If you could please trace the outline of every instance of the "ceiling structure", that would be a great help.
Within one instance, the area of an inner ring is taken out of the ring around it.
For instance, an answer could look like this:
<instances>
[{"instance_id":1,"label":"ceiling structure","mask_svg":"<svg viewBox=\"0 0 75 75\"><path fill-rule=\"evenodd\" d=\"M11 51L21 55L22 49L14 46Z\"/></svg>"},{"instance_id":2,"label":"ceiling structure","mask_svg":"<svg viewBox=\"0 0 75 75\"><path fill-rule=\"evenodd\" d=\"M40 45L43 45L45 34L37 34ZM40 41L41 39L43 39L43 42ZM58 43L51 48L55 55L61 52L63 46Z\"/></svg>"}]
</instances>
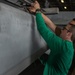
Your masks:
<instances>
[{"instance_id":1,"label":"ceiling structure","mask_svg":"<svg viewBox=\"0 0 75 75\"><path fill-rule=\"evenodd\" d=\"M38 0L41 6L44 7L50 7L48 8L53 7L58 7L60 11L75 11L75 0Z\"/></svg>"},{"instance_id":2,"label":"ceiling structure","mask_svg":"<svg viewBox=\"0 0 75 75\"><path fill-rule=\"evenodd\" d=\"M59 11L75 11L75 0L36 0L41 4L39 5L43 8L45 8L58 7L59 9ZM21 7L25 2L23 1L25 0L1 0L4 1L9 2L17 5ZM35 0L27 0L31 2ZM23 4L23 2L24 2L24 3Z\"/></svg>"}]
</instances>

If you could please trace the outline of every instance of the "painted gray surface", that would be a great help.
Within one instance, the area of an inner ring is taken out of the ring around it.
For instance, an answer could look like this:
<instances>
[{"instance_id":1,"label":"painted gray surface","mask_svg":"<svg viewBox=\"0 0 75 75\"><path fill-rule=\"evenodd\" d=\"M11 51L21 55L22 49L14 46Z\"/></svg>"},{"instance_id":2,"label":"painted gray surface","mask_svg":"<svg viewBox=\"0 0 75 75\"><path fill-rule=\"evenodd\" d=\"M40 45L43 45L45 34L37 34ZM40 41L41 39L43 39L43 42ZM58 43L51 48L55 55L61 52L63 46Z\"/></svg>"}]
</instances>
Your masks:
<instances>
[{"instance_id":1,"label":"painted gray surface","mask_svg":"<svg viewBox=\"0 0 75 75\"><path fill-rule=\"evenodd\" d=\"M30 58L28 62L31 63L32 59L31 59L31 55L35 54L39 50L47 44L43 41L43 40L39 34L37 30L36 24L34 16L31 15L25 12L20 10L7 5L2 3L0 3L0 75L11 75L9 74L13 75L15 74L16 75L15 73L13 74L10 73L10 74L7 73L9 70L13 68L24 60L26 59L27 61L27 58ZM26 64L24 63L26 66L27 62L25 60ZM35 58L33 59L34 61L35 59Z\"/></svg>"},{"instance_id":2,"label":"painted gray surface","mask_svg":"<svg viewBox=\"0 0 75 75\"><path fill-rule=\"evenodd\" d=\"M64 12L59 12L59 14L52 15L48 15L49 18L56 24L63 25L68 24L68 22L72 20L74 17L75 19L75 11L70 11L66 12L68 11L62 11Z\"/></svg>"}]
</instances>

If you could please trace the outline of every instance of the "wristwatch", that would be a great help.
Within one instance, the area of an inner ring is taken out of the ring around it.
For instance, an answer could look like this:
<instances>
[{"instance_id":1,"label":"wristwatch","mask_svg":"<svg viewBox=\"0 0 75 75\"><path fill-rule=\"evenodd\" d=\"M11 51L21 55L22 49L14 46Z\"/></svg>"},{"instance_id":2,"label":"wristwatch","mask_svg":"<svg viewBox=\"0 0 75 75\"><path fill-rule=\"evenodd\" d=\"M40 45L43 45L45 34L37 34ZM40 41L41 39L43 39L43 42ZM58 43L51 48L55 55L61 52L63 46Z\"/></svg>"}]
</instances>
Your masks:
<instances>
[{"instance_id":1,"label":"wristwatch","mask_svg":"<svg viewBox=\"0 0 75 75\"><path fill-rule=\"evenodd\" d=\"M41 9L36 9L36 13L41 13Z\"/></svg>"}]
</instances>

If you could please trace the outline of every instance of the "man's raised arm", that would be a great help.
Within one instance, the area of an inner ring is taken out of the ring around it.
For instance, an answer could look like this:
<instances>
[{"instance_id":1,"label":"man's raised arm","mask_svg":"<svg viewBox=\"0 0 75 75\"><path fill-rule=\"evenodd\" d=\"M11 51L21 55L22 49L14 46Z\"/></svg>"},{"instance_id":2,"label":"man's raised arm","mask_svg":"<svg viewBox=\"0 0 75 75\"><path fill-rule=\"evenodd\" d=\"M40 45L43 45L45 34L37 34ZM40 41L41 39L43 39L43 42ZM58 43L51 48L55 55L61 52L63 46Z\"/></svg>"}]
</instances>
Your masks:
<instances>
[{"instance_id":1,"label":"man's raised arm","mask_svg":"<svg viewBox=\"0 0 75 75\"><path fill-rule=\"evenodd\" d=\"M41 12L42 14L42 16L47 26L54 32L55 32L56 26L48 17ZM30 8L29 7L30 12L37 12L35 11L41 9L39 4L36 0L34 3L33 2Z\"/></svg>"}]
</instances>

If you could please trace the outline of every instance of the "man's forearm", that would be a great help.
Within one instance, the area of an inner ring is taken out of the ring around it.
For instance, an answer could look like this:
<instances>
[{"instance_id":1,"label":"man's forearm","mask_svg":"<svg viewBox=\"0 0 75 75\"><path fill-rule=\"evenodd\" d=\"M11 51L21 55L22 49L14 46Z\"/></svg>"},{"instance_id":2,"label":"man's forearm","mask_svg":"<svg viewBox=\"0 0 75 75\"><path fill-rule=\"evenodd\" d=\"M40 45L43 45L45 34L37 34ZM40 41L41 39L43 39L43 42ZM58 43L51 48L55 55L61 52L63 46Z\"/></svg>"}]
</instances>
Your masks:
<instances>
[{"instance_id":1,"label":"man's forearm","mask_svg":"<svg viewBox=\"0 0 75 75\"><path fill-rule=\"evenodd\" d=\"M56 25L45 15L42 13L42 16L45 22L49 28L51 28L52 31L55 32Z\"/></svg>"}]
</instances>

